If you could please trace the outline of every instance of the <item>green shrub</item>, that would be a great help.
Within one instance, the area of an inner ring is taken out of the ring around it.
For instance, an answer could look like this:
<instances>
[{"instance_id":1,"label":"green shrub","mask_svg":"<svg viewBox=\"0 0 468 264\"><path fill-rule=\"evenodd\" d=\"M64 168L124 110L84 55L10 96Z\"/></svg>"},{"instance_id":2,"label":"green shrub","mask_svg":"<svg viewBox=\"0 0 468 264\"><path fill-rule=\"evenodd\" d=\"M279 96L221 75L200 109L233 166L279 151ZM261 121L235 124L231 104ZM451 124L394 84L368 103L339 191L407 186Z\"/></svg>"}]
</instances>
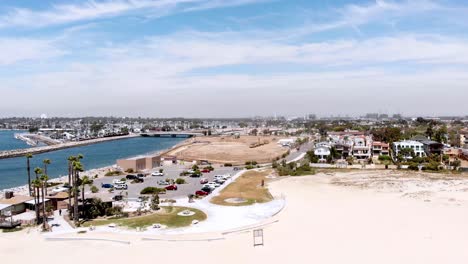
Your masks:
<instances>
[{"instance_id":1,"label":"green shrub","mask_svg":"<svg viewBox=\"0 0 468 264\"><path fill-rule=\"evenodd\" d=\"M408 165L408 169L411 170L415 170L415 171L419 170L418 166L419 164L414 162L410 162Z\"/></svg>"},{"instance_id":2,"label":"green shrub","mask_svg":"<svg viewBox=\"0 0 468 264\"><path fill-rule=\"evenodd\" d=\"M156 194L160 193L165 192L165 189L164 188L152 187L145 187L145 188L141 190L140 194L144 195L145 194Z\"/></svg>"},{"instance_id":3,"label":"green shrub","mask_svg":"<svg viewBox=\"0 0 468 264\"><path fill-rule=\"evenodd\" d=\"M225 162L224 167L232 167L233 166L232 163L226 163Z\"/></svg>"},{"instance_id":4,"label":"green shrub","mask_svg":"<svg viewBox=\"0 0 468 264\"><path fill-rule=\"evenodd\" d=\"M186 180L182 178L177 178L175 182L177 184L185 184L186 182Z\"/></svg>"},{"instance_id":5,"label":"green shrub","mask_svg":"<svg viewBox=\"0 0 468 264\"><path fill-rule=\"evenodd\" d=\"M105 173L105 176L116 176L121 175L121 172L119 171L109 171Z\"/></svg>"},{"instance_id":6,"label":"green shrub","mask_svg":"<svg viewBox=\"0 0 468 264\"><path fill-rule=\"evenodd\" d=\"M132 168L130 168L124 171L127 173L134 173L135 172Z\"/></svg>"},{"instance_id":7,"label":"green shrub","mask_svg":"<svg viewBox=\"0 0 468 264\"><path fill-rule=\"evenodd\" d=\"M95 185L92 185L90 188L90 189L92 193L96 193L99 192L98 186L97 188Z\"/></svg>"},{"instance_id":8,"label":"green shrub","mask_svg":"<svg viewBox=\"0 0 468 264\"><path fill-rule=\"evenodd\" d=\"M387 155L380 155L378 158L378 160L383 161L390 161L391 159L391 157Z\"/></svg>"},{"instance_id":9,"label":"green shrub","mask_svg":"<svg viewBox=\"0 0 468 264\"><path fill-rule=\"evenodd\" d=\"M254 166L252 165L248 165L244 167L246 168L245 169L249 170L254 168Z\"/></svg>"}]
</instances>

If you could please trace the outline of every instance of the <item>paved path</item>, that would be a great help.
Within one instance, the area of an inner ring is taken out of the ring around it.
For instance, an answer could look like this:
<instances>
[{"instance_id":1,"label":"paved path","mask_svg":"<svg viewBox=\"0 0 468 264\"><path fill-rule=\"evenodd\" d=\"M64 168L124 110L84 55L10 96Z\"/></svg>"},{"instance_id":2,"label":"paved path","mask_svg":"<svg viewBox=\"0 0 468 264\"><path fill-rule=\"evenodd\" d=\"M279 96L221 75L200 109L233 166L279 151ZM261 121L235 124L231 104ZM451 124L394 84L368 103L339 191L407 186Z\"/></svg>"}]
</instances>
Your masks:
<instances>
[{"instance_id":1,"label":"paved path","mask_svg":"<svg viewBox=\"0 0 468 264\"><path fill-rule=\"evenodd\" d=\"M63 217L66 213L66 210L62 210L62 216L60 215L58 210L57 210L55 211L54 212L54 216L52 220L50 217L48 222L50 226L55 225L59 225L57 226L53 226L52 228L52 232L46 234L60 234L74 232L74 230Z\"/></svg>"},{"instance_id":2,"label":"paved path","mask_svg":"<svg viewBox=\"0 0 468 264\"><path fill-rule=\"evenodd\" d=\"M288 163L297 161L301 159L305 156L307 151L312 150L314 146L314 142L312 141L310 141L302 145L298 151L294 150L294 152L291 152L286 158L286 162Z\"/></svg>"}]
</instances>

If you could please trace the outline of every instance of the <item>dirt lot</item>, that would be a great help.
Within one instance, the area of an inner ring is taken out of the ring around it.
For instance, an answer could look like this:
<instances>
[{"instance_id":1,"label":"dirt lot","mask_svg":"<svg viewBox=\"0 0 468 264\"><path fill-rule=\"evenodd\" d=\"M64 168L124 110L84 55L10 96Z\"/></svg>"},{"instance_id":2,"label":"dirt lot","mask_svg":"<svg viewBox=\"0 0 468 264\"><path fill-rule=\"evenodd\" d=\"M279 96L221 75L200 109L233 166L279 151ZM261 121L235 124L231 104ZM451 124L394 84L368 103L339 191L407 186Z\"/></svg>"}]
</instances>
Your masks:
<instances>
[{"instance_id":1,"label":"dirt lot","mask_svg":"<svg viewBox=\"0 0 468 264\"><path fill-rule=\"evenodd\" d=\"M268 179L264 178L271 173L271 170L264 171L249 171L240 176L235 182L229 184L226 188L221 191L219 195L212 198L210 202L220 205L234 206L238 206L249 205L257 202L262 203L271 201L273 198L266 187L261 186L262 181L266 181ZM236 199L238 198L245 200L245 202L237 203L230 203L226 202L226 199Z\"/></svg>"},{"instance_id":2,"label":"dirt lot","mask_svg":"<svg viewBox=\"0 0 468 264\"><path fill-rule=\"evenodd\" d=\"M230 136L225 136L223 137L201 137L193 138L190 144L184 145L169 152L168 155L175 155L180 159L188 161L197 160L207 160L214 163L231 163L235 165L243 165L247 161L256 161L259 163L265 163L270 162L275 158L287 152L288 149L280 146L276 143L281 137L268 136L264 137L258 136L244 136L237 138ZM251 148L250 145L267 142L269 143L257 147Z\"/></svg>"}]
</instances>

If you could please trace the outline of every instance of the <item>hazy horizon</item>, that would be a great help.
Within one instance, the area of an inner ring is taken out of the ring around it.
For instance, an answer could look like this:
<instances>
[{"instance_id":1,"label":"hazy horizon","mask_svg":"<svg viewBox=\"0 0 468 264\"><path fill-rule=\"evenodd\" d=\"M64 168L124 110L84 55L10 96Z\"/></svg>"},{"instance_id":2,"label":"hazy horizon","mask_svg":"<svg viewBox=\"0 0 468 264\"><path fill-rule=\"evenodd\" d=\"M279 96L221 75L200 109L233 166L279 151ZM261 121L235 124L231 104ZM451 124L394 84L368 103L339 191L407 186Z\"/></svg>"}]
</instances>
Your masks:
<instances>
[{"instance_id":1,"label":"hazy horizon","mask_svg":"<svg viewBox=\"0 0 468 264\"><path fill-rule=\"evenodd\" d=\"M459 0L362 0L316 1L294 0L103 0L88 1L30 0L23 1L4 0L0 9L0 70L1 92L0 116L39 116L45 112L48 116L71 117L89 116L174 117L231 118L280 115L300 117L309 114L320 116L360 116L367 113L398 114L405 116L466 116L468 112L468 39L467 4Z\"/></svg>"}]
</instances>

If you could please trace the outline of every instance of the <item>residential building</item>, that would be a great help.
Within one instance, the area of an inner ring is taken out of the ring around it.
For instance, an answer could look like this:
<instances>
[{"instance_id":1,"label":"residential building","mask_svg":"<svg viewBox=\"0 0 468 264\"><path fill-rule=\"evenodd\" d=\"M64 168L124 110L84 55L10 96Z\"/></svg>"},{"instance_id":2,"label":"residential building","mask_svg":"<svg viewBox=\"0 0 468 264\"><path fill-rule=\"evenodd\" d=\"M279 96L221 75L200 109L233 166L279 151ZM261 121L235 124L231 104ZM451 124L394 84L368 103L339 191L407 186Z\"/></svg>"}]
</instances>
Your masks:
<instances>
[{"instance_id":1,"label":"residential building","mask_svg":"<svg viewBox=\"0 0 468 264\"><path fill-rule=\"evenodd\" d=\"M408 148L413 150L416 157L425 157L426 153L424 149L424 144L420 142L412 140L406 140L404 141L394 142L392 145L393 153L396 157L397 156L399 155L401 150L404 149Z\"/></svg>"},{"instance_id":2,"label":"residential building","mask_svg":"<svg viewBox=\"0 0 468 264\"><path fill-rule=\"evenodd\" d=\"M382 142L378 141L374 141L372 144L372 149L373 155L377 156L384 155L389 155L389 144L387 143Z\"/></svg>"},{"instance_id":3,"label":"residential building","mask_svg":"<svg viewBox=\"0 0 468 264\"><path fill-rule=\"evenodd\" d=\"M318 146L320 147L316 147L314 151L314 155L318 157L319 158L319 162L323 162L326 161L327 157L330 156L331 152L330 153L330 148L325 146Z\"/></svg>"},{"instance_id":4,"label":"residential building","mask_svg":"<svg viewBox=\"0 0 468 264\"><path fill-rule=\"evenodd\" d=\"M429 140L425 140L420 142L424 145L424 151L425 151L427 156L434 154L439 155L443 154L444 144L434 141Z\"/></svg>"}]
</instances>

